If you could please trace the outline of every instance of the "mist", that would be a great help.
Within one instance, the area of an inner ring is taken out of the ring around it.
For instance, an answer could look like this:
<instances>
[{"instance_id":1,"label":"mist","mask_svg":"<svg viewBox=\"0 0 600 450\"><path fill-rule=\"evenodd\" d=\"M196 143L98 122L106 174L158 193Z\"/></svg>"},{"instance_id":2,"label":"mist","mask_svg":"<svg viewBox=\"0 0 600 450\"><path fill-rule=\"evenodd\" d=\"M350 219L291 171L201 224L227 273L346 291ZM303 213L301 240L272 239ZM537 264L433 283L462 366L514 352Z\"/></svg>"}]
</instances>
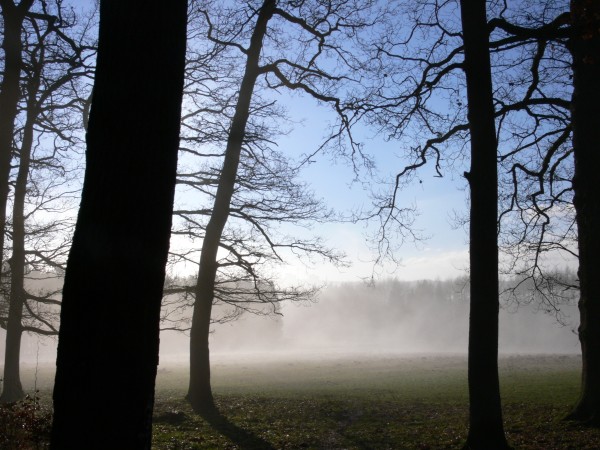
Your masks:
<instances>
[{"instance_id":1,"label":"mist","mask_svg":"<svg viewBox=\"0 0 600 450\"><path fill-rule=\"evenodd\" d=\"M301 354L325 357L332 354L370 353L395 354L432 353L467 354L469 305L467 287L462 279L409 281L387 280L371 285L361 282L346 282L328 286L322 290L316 302L282 305L281 315L261 316L244 313L236 321L214 325L211 337L211 351L214 359L229 358L241 353L277 357L284 355ZM560 323L554 313L547 313L536 303L518 305L502 302L500 313L499 352L506 354L579 354L580 348L576 331L578 324L578 308L574 301L560 306ZM21 352L23 364L54 363L56 356L56 338L33 335L25 333ZM185 363L188 359L189 337L182 332L166 331L161 334L160 364ZM0 330L0 339L4 339L6 331ZM3 361L4 349L2 345L0 356Z\"/></svg>"},{"instance_id":2,"label":"mist","mask_svg":"<svg viewBox=\"0 0 600 450\"><path fill-rule=\"evenodd\" d=\"M302 310L286 308L284 336L295 347L329 348L342 351L360 350L398 353L463 353L467 353L469 304L464 280L437 281L406 282L390 281L370 287L360 283L344 284L327 290L318 304L311 308ZM503 307L500 313L500 339L499 350L503 353L574 353L579 351L578 337L573 331L578 312L575 304L561 306L563 325L557 322L556 316L540 311L537 304Z\"/></svg>"},{"instance_id":3,"label":"mist","mask_svg":"<svg viewBox=\"0 0 600 450\"><path fill-rule=\"evenodd\" d=\"M464 280L442 280L404 281L388 280L377 283L373 286L360 282L346 282L324 288L315 303L283 304L280 315L266 317L245 314L233 322L214 326L211 338L211 352L214 357L233 355L237 353L259 353L263 355L289 355L294 353L312 355L363 353L409 354L414 353L444 353L467 354L469 302ZM560 306L560 322L554 312L548 313L536 303L517 305L504 303L500 311L500 354L579 354L580 348L576 331L578 324L578 308L574 301ZM163 333L161 340L161 361L187 359L187 337L171 333Z\"/></svg>"}]
</instances>

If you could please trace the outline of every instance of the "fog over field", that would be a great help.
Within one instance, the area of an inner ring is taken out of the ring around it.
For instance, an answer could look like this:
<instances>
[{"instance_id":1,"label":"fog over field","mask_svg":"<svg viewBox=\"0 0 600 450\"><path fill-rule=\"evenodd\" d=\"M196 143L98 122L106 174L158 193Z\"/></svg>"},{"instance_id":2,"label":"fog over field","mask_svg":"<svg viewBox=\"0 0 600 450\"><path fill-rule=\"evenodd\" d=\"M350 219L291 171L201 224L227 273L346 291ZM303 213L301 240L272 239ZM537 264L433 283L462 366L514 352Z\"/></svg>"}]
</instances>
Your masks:
<instances>
[{"instance_id":1,"label":"fog over field","mask_svg":"<svg viewBox=\"0 0 600 450\"><path fill-rule=\"evenodd\" d=\"M253 351L297 351L313 353L325 352L438 353L466 353L469 308L468 300L463 294L465 287L454 281L445 282L433 281L400 282L389 281L380 283L372 287L359 282L332 286L323 291L318 303L307 305L286 304L282 310L283 316L274 318L245 316L237 322L216 327L213 337L213 349L218 352ZM560 306L561 323L557 323L556 315L541 310L537 305L505 305L500 314L500 353L578 353L580 349L577 334L578 307L574 304Z\"/></svg>"},{"instance_id":2,"label":"fog over field","mask_svg":"<svg viewBox=\"0 0 600 450\"><path fill-rule=\"evenodd\" d=\"M282 315L264 317L245 314L235 321L214 326L211 345L213 360L233 358L236 353L287 355L297 352L309 355L355 353L467 353L468 308L467 287L458 280L444 281L420 281L404 282L389 280L370 286L362 282L332 285L324 289L315 303L287 304L281 308ZM500 313L500 352L512 354L563 353L578 354L580 350L577 334L578 313L575 301L560 307L561 323L557 322L555 314L544 312L537 304L507 305L505 300ZM22 347L23 363L35 363L39 350L39 362L54 363L56 339L26 335ZM170 331L161 333L161 363L184 362L188 359L188 337L184 334ZM4 339L4 329L0 339Z\"/></svg>"}]
</instances>

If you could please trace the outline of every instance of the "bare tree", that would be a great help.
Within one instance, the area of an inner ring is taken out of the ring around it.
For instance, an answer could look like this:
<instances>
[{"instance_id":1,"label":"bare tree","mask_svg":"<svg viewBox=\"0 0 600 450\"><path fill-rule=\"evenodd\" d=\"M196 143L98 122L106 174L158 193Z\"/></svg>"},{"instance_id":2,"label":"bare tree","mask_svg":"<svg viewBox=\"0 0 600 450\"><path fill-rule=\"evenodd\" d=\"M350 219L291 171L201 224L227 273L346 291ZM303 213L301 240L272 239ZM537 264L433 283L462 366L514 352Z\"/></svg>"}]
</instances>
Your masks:
<instances>
[{"instance_id":1,"label":"bare tree","mask_svg":"<svg viewBox=\"0 0 600 450\"><path fill-rule=\"evenodd\" d=\"M305 185L297 180L298 172L281 153L269 147L267 140L262 142L246 139L242 147L237 177L237 185L231 199L229 220L222 233L219 244L222 255L217 258L216 282L213 303L229 305L232 309L228 317L232 319L244 311L263 315L278 311L276 304L285 301L310 301L318 289L314 286L282 286L272 275L276 265L285 263L292 253L305 258L319 257L335 264L342 264L342 254L329 248L317 237L296 237L290 232L282 233L278 230L282 224L296 228L329 221L333 215L312 194ZM187 245L180 249L173 249L171 257L172 271L177 274L177 265L196 265L197 252L193 247L193 241L204 239L207 219L212 211L209 205L174 210L178 225L173 230L173 236L185 238ZM193 306L194 299L193 288L188 279L168 284L165 294L170 296L163 303L163 312L165 319L177 310L175 322L169 320L169 328L190 329L182 309ZM203 197L212 202L218 171L207 168L180 174L181 183L194 186L195 197ZM227 319L219 318L218 323Z\"/></svg>"},{"instance_id":2,"label":"bare tree","mask_svg":"<svg viewBox=\"0 0 600 450\"><path fill-rule=\"evenodd\" d=\"M511 182L514 187L510 200L511 206L507 211L516 211L520 215L522 232L517 236L515 259L530 255L531 263L520 271L529 273L536 291L543 291L557 285L563 289L553 296L542 295L543 300L556 314L560 313L558 300L568 299L576 288L580 290L580 320L579 335L582 347L582 394L577 404L568 418L597 424L599 401L597 382L598 369L596 348L600 342L596 328L594 299L598 297L598 288L593 274L598 244L592 230L597 222L597 185L591 169L596 162L594 150L598 138L597 57L600 53L598 45L598 7L592 2L571 2L569 12L567 2L556 2L545 6L534 14L528 8L528 13L515 17L495 19L490 22L508 35L507 40L529 42L533 45L531 61L531 75L527 91L529 100L541 94L549 107L536 113L531 106L527 111L535 121L527 133L521 131L520 136L524 136L517 147L502 157L502 162L511 161ZM576 258L579 264L578 280L562 282L546 274L541 264L544 253L559 251ZM516 194L519 190L529 195Z\"/></svg>"},{"instance_id":3,"label":"bare tree","mask_svg":"<svg viewBox=\"0 0 600 450\"><path fill-rule=\"evenodd\" d=\"M8 242L12 249L12 255L8 262L9 288L4 292L10 306L0 322L7 331L3 390L0 401L13 402L24 396L19 377L20 341L23 332L33 332L47 335L58 334L57 307L60 303L55 290L36 292L35 285L41 282L40 273L26 285L27 275L35 268L60 269L65 260L72 223L67 216L51 220L41 218L42 214L51 217L53 208L67 214L68 196L74 201L75 195L66 187L77 173L77 138L75 134L83 128L79 110L83 101L78 97L77 88L81 87L80 78L88 74L82 58L85 50L69 36L81 32L75 30L76 18L73 14L64 15L60 2L53 5L56 9L52 12L45 2L39 11L35 9L28 12L23 24L23 90L25 97L20 104L23 126L16 129L14 135L17 149L18 167L12 200L12 215L7 222ZM45 277L59 277L56 273ZM52 147L45 151L43 147Z\"/></svg>"},{"instance_id":4,"label":"bare tree","mask_svg":"<svg viewBox=\"0 0 600 450\"><path fill-rule=\"evenodd\" d=\"M546 97L535 89L539 78L532 81L532 90L525 89L524 99L520 99L500 83L496 89L492 88L492 68L499 67L501 58L515 49L526 49L531 42L548 41L541 35L558 29L563 33L559 20L529 36L529 42L521 37L490 37L491 23L488 27L485 1L475 6L461 1L462 29L456 25L456 2L419 2L410 6L413 26L402 36L392 30L377 48L375 54L380 76L373 80L374 104L365 109L367 115L392 138L411 143L407 166L397 176L390 195L377 204L373 215L382 217L383 229L397 218L395 211L399 189L414 178L417 169L432 161L439 176L447 169L460 168L469 158L472 166L465 176L470 188L470 276L471 302L469 354L470 427L467 448L504 448L508 447L503 430L497 364L499 291L498 274L498 187L497 162L498 140L504 138L505 122L511 113L534 110L533 116L543 108L551 109L565 105L563 101L552 96ZM458 74L461 70L466 73L466 85ZM466 141L471 143L470 158L465 148ZM518 70L509 71L509 76L519 76ZM528 58L521 53L521 62Z\"/></svg>"},{"instance_id":5,"label":"bare tree","mask_svg":"<svg viewBox=\"0 0 600 450\"><path fill-rule=\"evenodd\" d=\"M503 258L502 272L515 275L517 280L531 287L530 298L535 298L543 308L556 315L560 321L562 304L570 301L578 286L562 276L552 261L560 257L577 259L576 243L577 239L574 209L572 203L572 185L573 165L571 141L570 98L572 87L570 60L566 47L569 32L566 2L550 2L544 5L532 3L513 10L505 8L489 21L496 51L497 83L496 106L500 143L499 162L501 171L499 228ZM515 293L522 290L518 284L505 291L506 297L511 302L516 298Z\"/></svg>"},{"instance_id":6,"label":"bare tree","mask_svg":"<svg viewBox=\"0 0 600 450\"><path fill-rule=\"evenodd\" d=\"M202 247L198 279L196 286L194 309L190 334L190 382L187 397L195 411L210 409L214 407L210 385L209 345L208 341L211 312L213 301L217 268L217 253L222 233L229 215L230 204L235 185L241 150L255 82L259 74L259 59L268 22L271 18L276 4L275 0L266 0L258 12L255 26L246 55L247 59L245 71L240 88L240 92L230 130L225 157L219 179L219 183L210 219L207 225Z\"/></svg>"},{"instance_id":7,"label":"bare tree","mask_svg":"<svg viewBox=\"0 0 600 450\"><path fill-rule=\"evenodd\" d=\"M284 132L285 114L272 99L268 99L269 89L257 86L254 91L244 138L241 149L235 187L230 203L229 217L219 243L221 254L217 262L216 285L214 303L229 305L226 317L210 318L213 323L237 318L243 312L270 314L278 310L276 303L289 300L310 300L316 291L315 287L283 286L272 276L274 266L284 263L292 253L299 258L317 256L338 264L342 255L326 247L318 237L296 237L293 232L281 233L281 225L300 230L331 219L333 215L313 194L307 185L297 180L303 164L296 164L273 144ZM224 155L221 143L227 141L229 126L235 111L235 100L242 76L233 56L239 51L206 39L202 24L204 16L195 9L190 19L186 90L184 94L183 134L178 176L178 192L176 196L175 223L172 233L179 245L171 249L170 269L176 274L183 265L197 268L200 251L194 243L204 239L207 221L210 217ZM193 287L189 277L176 277L167 285L163 305L164 328L188 331L190 326L185 310L193 308Z\"/></svg>"},{"instance_id":8,"label":"bare tree","mask_svg":"<svg viewBox=\"0 0 600 450\"><path fill-rule=\"evenodd\" d=\"M574 214L564 214L570 202L570 171L573 163L567 143L569 134L569 60L564 48L568 33L564 2L530 2L509 11L508 4L495 5L489 22L491 63L493 67L495 116L499 143L500 183L500 234L505 273L538 277L540 287L544 282L544 257L556 250L572 252ZM374 52L372 110L366 109L366 115L390 139L399 140L406 150L407 167L398 174L390 192L379 195L373 216L382 221L379 237L385 245L386 230L401 209L396 208L399 191L405 184L413 181L418 169L428 163L434 164L437 176L444 176L448 171L463 172L467 153L465 146L469 133L464 96L465 87L460 76L464 46L455 18L455 2L417 2L404 5L402 11L409 16L412 26L402 29L392 29ZM407 221L400 215L399 225ZM423 40L431 45L424 47ZM540 157L546 151L547 158Z\"/></svg>"},{"instance_id":9,"label":"bare tree","mask_svg":"<svg viewBox=\"0 0 600 450\"><path fill-rule=\"evenodd\" d=\"M260 78L269 89L277 90L286 89L302 92L323 103L331 105L339 118L339 123L317 153L329 145L337 145L347 136L349 144L347 156L351 161L360 157L361 149L348 132L353 121L354 106L345 103L334 93L344 91L337 86L354 83L347 73L333 74L323 67L344 67L348 73L355 69L356 58L341 43L341 36L352 40L359 30L369 26L366 16L372 21L377 19L368 13L372 6L371 2L300 2L283 6L269 0L256 5L249 3L246 8L236 12L229 10L213 18L207 10L205 17L208 27L208 38L213 43L243 53L245 60L245 67L228 136L223 167L219 173L219 182L203 242L191 329L190 360L190 385L187 397L197 411L214 408L211 389L208 341L212 303L214 299L217 264L216 257L227 219L236 216L252 223L259 234L266 235L255 218L268 215L261 203L251 202L237 208L232 202L237 183L244 186L244 179L238 176L240 159L244 142L252 142L252 135L247 132L248 118L257 108L253 98L254 89ZM292 251L319 252L318 246L303 244L303 248L293 241L284 245ZM276 199L271 199L270 214L279 215ZM241 42L245 34L250 43L247 47ZM295 210L290 205L285 205L287 215ZM269 242L270 249L277 250L277 245ZM290 30L299 36L291 39ZM261 159L253 158L260 164L264 164Z\"/></svg>"},{"instance_id":10,"label":"bare tree","mask_svg":"<svg viewBox=\"0 0 600 450\"><path fill-rule=\"evenodd\" d=\"M498 354L498 324L499 302L497 225L498 210L497 206L498 192L496 156L497 150L491 69L485 0L474 3L461 0L461 12L464 46L464 69L466 80L471 150L471 167L469 172L464 172L470 187L470 230L469 234L470 272L470 306L468 363L470 408L469 413L469 433L465 447L476 449L502 449L509 448L505 438L502 419L497 358Z\"/></svg>"},{"instance_id":11,"label":"bare tree","mask_svg":"<svg viewBox=\"0 0 600 450\"><path fill-rule=\"evenodd\" d=\"M600 251L600 240L598 236L598 228L600 224L600 185L596 169L600 163L598 152L598 144L600 140L600 5L597 1L575 0L571 2L571 18L573 28L569 45L573 60L573 83L574 87L572 105L573 149L575 164L575 170L573 179L574 201L577 218L579 253L579 266L580 298L579 302L580 316L579 336L581 344L583 364L581 396L569 418L591 423L596 425L600 424L600 284L597 269L597 258Z\"/></svg>"},{"instance_id":12,"label":"bare tree","mask_svg":"<svg viewBox=\"0 0 600 450\"><path fill-rule=\"evenodd\" d=\"M185 53L187 5L185 1L169 2L148 1L116 2L102 0L100 4L99 42L93 97L87 134L87 162L81 203L66 272L62 303L54 397L54 411L51 448L106 448L117 446L134 449L150 448L154 385L158 361L160 307L169 243L176 172Z\"/></svg>"},{"instance_id":13,"label":"bare tree","mask_svg":"<svg viewBox=\"0 0 600 450\"><path fill-rule=\"evenodd\" d=\"M4 262L4 241L6 222L6 212L9 193L9 181L11 166L15 122L18 112L18 104L20 96L20 85L21 71L23 67L23 59L22 52L23 46L22 35L22 26L25 16L33 4L33 0L23 0L16 4L11 0L3 0L0 4L4 31L3 35L2 48L4 52L4 64L3 77L0 86L0 256Z\"/></svg>"}]
</instances>

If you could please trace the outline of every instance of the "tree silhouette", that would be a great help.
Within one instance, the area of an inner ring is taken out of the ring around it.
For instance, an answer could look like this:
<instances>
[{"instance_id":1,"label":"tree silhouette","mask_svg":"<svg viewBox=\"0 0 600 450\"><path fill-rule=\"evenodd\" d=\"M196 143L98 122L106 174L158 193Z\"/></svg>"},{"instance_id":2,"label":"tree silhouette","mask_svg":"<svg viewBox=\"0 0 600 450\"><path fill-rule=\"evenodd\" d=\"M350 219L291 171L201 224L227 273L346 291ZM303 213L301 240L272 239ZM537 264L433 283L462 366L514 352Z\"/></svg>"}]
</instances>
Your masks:
<instances>
[{"instance_id":1,"label":"tree silhouette","mask_svg":"<svg viewBox=\"0 0 600 450\"><path fill-rule=\"evenodd\" d=\"M23 22L27 13L33 4L33 0L23 0L16 4L11 0L1 0L0 5L4 29L2 47L4 54L4 68L2 81L0 85L0 257L3 263L4 241L6 222L6 210L9 193L9 179L11 167L12 150L15 121L18 113L18 104L20 96L20 79L23 66L23 57L22 53L23 43L21 35Z\"/></svg>"},{"instance_id":2,"label":"tree silhouette","mask_svg":"<svg viewBox=\"0 0 600 450\"><path fill-rule=\"evenodd\" d=\"M342 255L326 247L318 236L298 236L296 229L301 233L314 224L331 220L333 215L299 178L303 165L294 163L292 158L276 146L277 138L285 134L286 116L282 108L269 98L270 89L258 84L253 92L236 178L236 186L230 199L229 217L220 237L213 305L223 305L226 314L210 317L211 324L237 319L244 312L259 314L276 314L279 302L310 300L317 290L315 286L283 286L274 275L274 268L292 257L309 259L318 257L336 264ZM178 188L172 234L176 239L170 251L169 271L177 275L179 266L198 266L201 249L194 243L204 240L207 222L210 217L224 157L223 144L228 138L230 124L234 114L243 66L237 62L246 58L239 49L206 39L208 23L196 9L190 17L188 49L182 130L182 141L178 172ZM194 300L195 277L174 276L167 283L163 305L163 329L189 330ZM284 224L294 231L281 231ZM213 19L217 12L209 9Z\"/></svg>"},{"instance_id":3,"label":"tree silhouette","mask_svg":"<svg viewBox=\"0 0 600 450\"><path fill-rule=\"evenodd\" d=\"M599 44L598 33L598 6L593 2L571 2L570 12L565 12L566 2L545 5L516 17L494 19L489 23L506 34L502 42L530 47L527 60L529 76L520 77L525 87L523 98L512 105L502 104L502 109L525 110L531 123L527 129L521 119L513 129L513 135L518 137L518 144L500 157L500 162L508 168L510 191L502 216L518 215L519 232L508 225L510 238L504 245L523 276L522 282L533 281L533 287L549 310L560 315L560 301L570 298L572 289L580 289L580 324L579 333L582 349L582 391L580 399L568 418L597 424L600 405L597 384L599 369L597 363L598 331L595 326L597 314L594 299L598 297L599 288L592 273L599 245L592 230L598 223L596 186L594 176L588 169L598 162L593 149L597 140L598 109L597 86ZM559 280L543 268L543 255L557 250L578 259L578 280ZM506 115L501 117L501 124L510 123ZM509 88L518 90L517 83L511 82Z\"/></svg>"},{"instance_id":4,"label":"tree silhouette","mask_svg":"<svg viewBox=\"0 0 600 450\"><path fill-rule=\"evenodd\" d=\"M465 57L463 68L466 76L469 126L471 141L471 168L465 175L470 187L470 226L469 230L470 276L470 309L468 367L470 408L469 413L469 433L465 447L475 449L500 449L509 448L504 434L500 396L498 369L498 329L499 295L497 230L498 209L497 204L498 192L496 155L497 150L491 69L486 14L486 0L481 0L476 3L461 0L461 14Z\"/></svg>"},{"instance_id":5,"label":"tree silhouette","mask_svg":"<svg viewBox=\"0 0 600 450\"><path fill-rule=\"evenodd\" d=\"M19 377L20 346L22 333L26 331L44 334L58 334L57 307L60 303L54 291L36 292L32 285L40 283L32 282L26 287L27 274L32 271L63 271L72 223L67 216L69 197L75 197L67 186L78 172L74 169L78 161L76 133L82 131L83 123L80 111L85 102L76 91L81 88L81 79L89 74L84 62L87 52L81 44L86 35L76 36L82 31L75 28L76 17L62 10L62 5L58 2L53 9L44 3L42 11L30 11L23 24L23 95L18 108L24 123L13 132L16 150L13 160L19 161L12 199L12 214L7 222L9 228L7 250L12 245L12 253L7 265L6 277L10 280L4 294L9 303L8 313L0 319L0 324L7 329L3 389L0 402L14 402L24 396ZM57 208L63 216L57 220L52 218L52 208Z\"/></svg>"},{"instance_id":6,"label":"tree silhouette","mask_svg":"<svg viewBox=\"0 0 600 450\"><path fill-rule=\"evenodd\" d=\"M591 423L596 425L600 425L600 281L597 270L600 251L600 239L598 235L600 224L600 182L596 170L600 163L598 148L600 141L600 3L588 0L573 0L571 4L572 33L569 46L573 59L573 89L572 108L573 147L575 170L573 179L574 201L578 229L580 298L579 302L580 316L579 336L582 350L582 389L580 398L569 418Z\"/></svg>"},{"instance_id":7,"label":"tree silhouette","mask_svg":"<svg viewBox=\"0 0 600 450\"><path fill-rule=\"evenodd\" d=\"M160 307L169 242L176 171L184 70L187 6L184 0L172 2L144 1L119 2L104 0L100 3L99 43L94 90L87 134L86 170L81 203L66 272L61 315L54 396L54 411L51 447L56 448L150 448L154 385L158 361Z\"/></svg>"},{"instance_id":8,"label":"tree silhouette","mask_svg":"<svg viewBox=\"0 0 600 450\"><path fill-rule=\"evenodd\" d=\"M507 448L503 430L497 363L499 294L497 225L498 215L497 137L495 123L497 116L492 80L491 53L503 44L490 40L485 1L460 3L461 26L455 19L459 12L455 2L419 2L405 5L412 25L399 31L390 24L388 33L374 50L371 104L364 107L366 117L386 132L389 139L398 139L409 148L406 167L398 173L389 194L377 197L372 216L380 219L379 249L382 253L389 252L387 228L396 225L405 233L410 234L402 209L397 208L399 190L413 179L418 169L431 162L438 176L448 169L455 169L470 159L471 165L465 176L470 188L469 238L470 254L470 296L469 359L470 426L467 448ZM462 70L466 76L466 82L459 74Z\"/></svg>"},{"instance_id":9,"label":"tree silhouette","mask_svg":"<svg viewBox=\"0 0 600 450\"><path fill-rule=\"evenodd\" d=\"M209 343L208 342L211 312L213 301L217 268L217 254L222 233L229 215L230 204L235 185L241 150L253 92L256 79L259 75L259 59L268 22L272 16L276 4L275 0L265 0L258 13L254 30L247 51L247 61L234 116L231 123L223 167L220 174L218 187L210 219L207 225L202 247L198 278L194 297L195 301L190 334L190 381L187 397L194 409L198 411L215 408L210 387Z\"/></svg>"},{"instance_id":10,"label":"tree silhouette","mask_svg":"<svg viewBox=\"0 0 600 450\"><path fill-rule=\"evenodd\" d=\"M369 26L377 18L370 14L371 2L330 1L326 2L303 2L280 5L270 0L254 4L250 3L240 11L226 11L217 16L220 23L214 24L209 14L205 13L209 40L218 45L225 46L242 53L245 59L245 70L240 86L235 111L229 128L225 156L210 218L207 224L201 252L190 335L190 383L187 397L196 411L213 408L210 374L208 338L218 265L216 258L219 246L224 246L222 240L225 223L232 216L251 221L262 236L266 236L259 223L248 211L267 216L260 203L254 207L246 203L242 208L232 203L237 183L243 184L247 181L239 175L240 157L244 143L257 138L247 135L247 123L253 107L253 93L259 78L273 91L284 90L298 91L332 107L336 113L339 122L318 152L347 135L351 151L346 155L350 160L358 159L361 154L360 146L352 140L350 131L356 109L350 102L344 102L336 95L355 82L349 74L360 66L351 51L343 46L343 39L350 40L355 38L358 31ZM292 251L314 252L329 257L318 245L293 242L281 245L269 244L272 250L286 246ZM271 214L278 215L277 207L273 207L280 199L271 199ZM272 42L261 61L261 52L267 39ZM240 42L245 36L250 42L247 48ZM297 42L293 49L289 48L289 41ZM293 29L297 39L288 38ZM256 17L256 21L249 22L248 17ZM236 256L231 247L226 249ZM342 73L333 73L332 67ZM251 36L246 35L251 27ZM253 158L260 164L260 158Z\"/></svg>"}]
</instances>

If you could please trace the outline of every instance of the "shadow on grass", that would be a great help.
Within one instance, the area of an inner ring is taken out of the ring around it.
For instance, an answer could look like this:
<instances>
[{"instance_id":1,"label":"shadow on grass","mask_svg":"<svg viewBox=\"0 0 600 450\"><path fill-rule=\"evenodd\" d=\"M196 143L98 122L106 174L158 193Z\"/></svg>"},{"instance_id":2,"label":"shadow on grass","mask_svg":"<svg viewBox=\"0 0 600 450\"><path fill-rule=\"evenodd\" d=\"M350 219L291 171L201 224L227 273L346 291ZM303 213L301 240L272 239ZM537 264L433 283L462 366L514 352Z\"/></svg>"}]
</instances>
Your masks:
<instances>
[{"instance_id":1,"label":"shadow on grass","mask_svg":"<svg viewBox=\"0 0 600 450\"><path fill-rule=\"evenodd\" d=\"M217 431L228 438L243 449L253 449L276 450L269 442L254 434L234 424L216 408L212 408L198 413L205 420Z\"/></svg>"}]
</instances>

